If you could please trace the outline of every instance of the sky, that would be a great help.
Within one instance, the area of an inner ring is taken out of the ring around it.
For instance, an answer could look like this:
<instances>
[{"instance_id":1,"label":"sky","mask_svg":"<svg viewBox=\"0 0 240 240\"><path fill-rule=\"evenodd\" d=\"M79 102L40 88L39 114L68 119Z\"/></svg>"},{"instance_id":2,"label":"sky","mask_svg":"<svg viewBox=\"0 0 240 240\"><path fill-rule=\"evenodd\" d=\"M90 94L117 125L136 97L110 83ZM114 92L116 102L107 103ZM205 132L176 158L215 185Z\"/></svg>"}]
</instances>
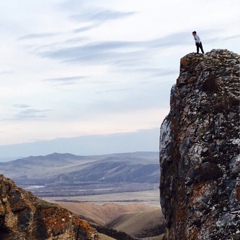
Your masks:
<instances>
[{"instance_id":1,"label":"sky","mask_svg":"<svg viewBox=\"0 0 240 240\"><path fill-rule=\"evenodd\" d=\"M14 0L8 1L0 0L0 86L0 161L33 155L44 155L56 152L67 152L79 155L89 155L139 151L158 151L159 139L159 126L169 111L170 90L179 74L179 66L180 58L196 50L191 32L195 30L201 38L205 52L215 49L227 49L236 53L240 52L240 33L239 29L240 19L240 0L204 0L200 1L192 0L97 0Z\"/></svg>"}]
</instances>

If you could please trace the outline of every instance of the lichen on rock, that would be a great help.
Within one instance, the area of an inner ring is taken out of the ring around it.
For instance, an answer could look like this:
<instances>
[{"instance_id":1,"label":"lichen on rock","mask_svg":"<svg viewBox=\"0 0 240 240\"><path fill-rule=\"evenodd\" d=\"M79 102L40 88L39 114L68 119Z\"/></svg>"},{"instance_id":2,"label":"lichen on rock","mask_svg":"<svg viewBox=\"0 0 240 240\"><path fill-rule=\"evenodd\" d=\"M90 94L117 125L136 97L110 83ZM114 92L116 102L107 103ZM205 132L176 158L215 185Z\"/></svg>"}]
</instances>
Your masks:
<instances>
[{"instance_id":1,"label":"lichen on rock","mask_svg":"<svg viewBox=\"0 0 240 240\"><path fill-rule=\"evenodd\" d=\"M161 126L160 141L161 182L160 184L161 204L166 220L166 229L164 239L173 240L178 240L240 239L240 163L239 148L240 144L239 127L240 87L240 56L227 50L213 50L205 55L192 53L182 58L180 62L180 74L175 85L172 89L170 102L171 106L170 112Z\"/></svg>"},{"instance_id":2,"label":"lichen on rock","mask_svg":"<svg viewBox=\"0 0 240 240\"><path fill-rule=\"evenodd\" d=\"M0 239L3 240L73 240L99 240L98 235L95 229L89 226L87 222L82 220L72 213L56 204L46 202L38 198L31 193L17 187L13 181L0 174Z\"/></svg>"}]
</instances>

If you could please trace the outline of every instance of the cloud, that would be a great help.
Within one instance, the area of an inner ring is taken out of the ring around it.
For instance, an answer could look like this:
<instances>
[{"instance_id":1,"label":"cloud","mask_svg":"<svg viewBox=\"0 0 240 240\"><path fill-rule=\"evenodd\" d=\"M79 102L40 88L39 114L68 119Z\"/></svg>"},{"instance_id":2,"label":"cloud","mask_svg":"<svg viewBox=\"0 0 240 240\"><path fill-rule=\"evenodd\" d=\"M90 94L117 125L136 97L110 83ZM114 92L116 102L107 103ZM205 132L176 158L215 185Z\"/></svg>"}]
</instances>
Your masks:
<instances>
[{"instance_id":1,"label":"cloud","mask_svg":"<svg viewBox=\"0 0 240 240\"><path fill-rule=\"evenodd\" d=\"M234 35L227 37L223 38L223 40L227 40L238 39L240 38L240 34L236 34L238 35Z\"/></svg>"},{"instance_id":2,"label":"cloud","mask_svg":"<svg viewBox=\"0 0 240 240\"><path fill-rule=\"evenodd\" d=\"M167 50L168 48L188 46L194 44L194 42L190 31L184 31L182 32L178 32L154 39L145 41L103 41L93 42L85 44L78 44L78 46L71 47L67 46L61 46L53 48L46 48L42 51L35 51L35 55L36 54L44 58L56 59L62 62L88 64L107 64L116 65L120 67L125 67L133 65L141 64L145 65L156 54L156 50ZM204 43L205 42L213 41L210 35L210 37L204 39ZM204 30L203 34L207 35L210 30ZM216 30L215 33L216 33L220 30Z\"/></svg>"},{"instance_id":3,"label":"cloud","mask_svg":"<svg viewBox=\"0 0 240 240\"><path fill-rule=\"evenodd\" d=\"M46 38L58 35L60 33L40 33L38 34L31 34L20 37L18 40L28 40L42 38Z\"/></svg>"},{"instance_id":4,"label":"cloud","mask_svg":"<svg viewBox=\"0 0 240 240\"><path fill-rule=\"evenodd\" d=\"M74 44L80 42L82 42L88 40L88 38L86 37L78 37L74 38L71 38L65 41L66 44Z\"/></svg>"},{"instance_id":5,"label":"cloud","mask_svg":"<svg viewBox=\"0 0 240 240\"><path fill-rule=\"evenodd\" d=\"M71 19L80 22L87 21L104 22L110 20L114 20L131 16L137 13L135 12L125 12L109 10L110 9L96 10L92 9L89 11L84 12L84 14L80 14L74 15L70 17Z\"/></svg>"},{"instance_id":6,"label":"cloud","mask_svg":"<svg viewBox=\"0 0 240 240\"><path fill-rule=\"evenodd\" d=\"M178 71L175 69L165 69L149 67L150 68L137 68L132 70L132 72L141 72L143 74L147 74L148 76L155 77L159 77L163 76L174 75L178 74Z\"/></svg>"},{"instance_id":7,"label":"cloud","mask_svg":"<svg viewBox=\"0 0 240 240\"><path fill-rule=\"evenodd\" d=\"M129 90L129 88L122 88L118 89L114 89L108 90L96 91L96 94L101 94L110 93L125 92Z\"/></svg>"},{"instance_id":8,"label":"cloud","mask_svg":"<svg viewBox=\"0 0 240 240\"><path fill-rule=\"evenodd\" d=\"M63 61L66 62L75 62L90 63L94 64L99 63L104 63L115 62L116 57L117 58L121 58L124 54L124 53L115 52L117 51L131 46L134 47L135 42L113 41L104 41L102 42L98 42L72 47L65 47L55 50L51 50L43 52L37 53L38 54L43 57L48 58L58 59Z\"/></svg>"},{"instance_id":9,"label":"cloud","mask_svg":"<svg viewBox=\"0 0 240 240\"><path fill-rule=\"evenodd\" d=\"M44 58L56 59L65 62L79 62L83 64L112 64L120 66L126 66L135 65L140 62L145 65L148 60L145 56L149 55L151 50L154 56L154 49L166 48L171 47L184 45L190 43L189 37L186 32L183 33L178 33L170 35L160 38L152 40L146 41L102 41L89 43L72 47L65 47L67 46L52 49L52 48L47 49L43 51L35 51L35 55L36 54Z\"/></svg>"},{"instance_id":10,"label":"cloud","mask_svg":"<svg viewBox=\"0 0 240 240\"><path fill-rule=\"evenodd\" d=\"M28 108L30 109L26 109L21 111L14 116L15 119L22 120L29 120L46 118L47 117L44 113L47 111L45 110L40 110L34 109Z\"/></svg>"},{"instance_id":11,"label":"cloud","mask_svg":"<svg viewBox=\"0 0 240 240\"><path fill-rule=\"evenodd\" d=\"M58 6L61 10L65 10L76 11L77 9L81 9L82 8L87 4L88 4L89 1L75 0L68 0L64 1L58 4Z\"/></svg>"},{"instance_id":12,"label":"cloud","mask_svg":"<svg viewBox=\"0 0 240 240\"><path fill-rule=\"evenodd\" d=\"M66 85L73 84L80 81L81 80L88 78L85 76L71 76L73 77L69 77L53 78L46 79L43 81L47 81L51 82L56 83L59 85Z\"/></svg>"},{"instance_id":13,"label":"cloud","mask_svg":"<svg viewBox=\"0 0 240 240\"><path fill-rule=\"evenodd\" d=\"M189 38L190 33L188 32L175 32L177 33L170 34L163 37L145 42L150 48L168 47L178 46L185 45L191 43L192 43L190 36Z\"/></svg>"},{"instance_id":14,"label":"cloud","mask_svg":"<svg viewBox=\"0 0 240 240\"><path fill-rule=\"evenodd\" d=\"M9 120L19 121L30 120L36 120L46 118L47 116L48 115L44 114L50 110L40 110L32 108L31 107L30 105L24 104L16 104L12 107L19 109L21 111L19 111L15 114L14 114L12 118L6 119Z\"/></svg>"},{"instance_id":15,"label":"cloud","mask_svg":"<svg viewBox=\"0 0 240 240\"><path fill-rule=\"evenodd\" d=\"M13 74L15 72L11 70L4 70L0 71L1 76L2 75L4 75L7 74L5 75L9 74Z\"/></svg>"},{"instance_id":16,"label":"cloud","mask_svg":"<svg viewBox=\"0 0 240 240\"><path fill-rule=\"evenodd\" d=\"M14 107L19 108L30 108L30 106L26 104L15 104Z\"/></svg>"},{"instance_id":17,"label":"cloud","mask_svg":"<svg viewBox=\"0 0 240 240\"><path fill-rule=\"evenodd\" d=\"M108 81L102 80L92 80L88 77L84 76L71 76L73 77L69 77L53 78L45 79L42 81L46 81L54 83L54 86L63 86L77 84L99 84L108 83Z\"/></svg>"},{"instance_id":18,"label":"cloud","mask_svg":"<svg viewBox=\"0 0 240 240\"><path fill-rule=\"evenodd\" d=\"M75 33L80 33L85 32L92 29L96 28L100 26L100 24L93 24L95 25L81 27L74 30L72 31Z\"/></svg>"}]
</instances>

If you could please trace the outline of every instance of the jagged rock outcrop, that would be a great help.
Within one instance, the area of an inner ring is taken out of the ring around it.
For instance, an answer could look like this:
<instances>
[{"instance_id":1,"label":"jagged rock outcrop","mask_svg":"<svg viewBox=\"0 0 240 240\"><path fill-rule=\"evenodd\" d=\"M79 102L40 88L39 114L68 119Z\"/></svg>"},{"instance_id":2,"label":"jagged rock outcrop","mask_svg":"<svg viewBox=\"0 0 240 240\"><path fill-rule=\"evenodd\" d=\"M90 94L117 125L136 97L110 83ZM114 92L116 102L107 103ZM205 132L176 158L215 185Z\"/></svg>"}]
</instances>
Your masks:
<instances>
[{"instance_id":1,"label":"jagged rock outcrop","mask_svg":"<svg viewBox=\"0 0 240 240\"><path fill-rule=\"evenodd\" d=\"M187 55L181 59L180 74L175 85L171 91L171 110L161 126L160 141L161 183L160 185L161 204L166 220L165 240L211 240L215 239L234 240L240 239L240 162L239 147L240 143L239 134L240 78L240 56L227 50L213 50L205 55L193 53Z\"/></svg>"},{"instance_id":2,"label":"jagged rock outcrop","mask_svg":"<svg viewBox=\"0 0 240 240\"><path fill-rule=\"evenodd\" d=\"M73 240L95 240L99 239L96 230L90 226L87 222L80 219L74 214L65 209L55 204L49 203L37 198L31 193L17 187L12 180L6 178L2 175L0 175L0 239L3 240Z\"/></svg>"}]
</instances>

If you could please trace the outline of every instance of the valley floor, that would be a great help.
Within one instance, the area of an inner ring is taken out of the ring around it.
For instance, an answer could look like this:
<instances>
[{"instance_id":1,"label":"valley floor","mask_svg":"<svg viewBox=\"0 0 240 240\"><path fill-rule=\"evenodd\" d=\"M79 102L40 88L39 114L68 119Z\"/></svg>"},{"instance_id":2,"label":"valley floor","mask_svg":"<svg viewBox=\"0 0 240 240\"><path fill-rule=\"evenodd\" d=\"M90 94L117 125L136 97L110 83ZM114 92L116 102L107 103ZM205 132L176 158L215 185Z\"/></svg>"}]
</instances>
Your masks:
<instances>
[{"instance_id":1,"label":"valley floor","mask_svg":"<svg viewBox=\"0 0 240 240\"><path fill-rule=\"evenodd\" d=\"M67 196L60 197L62 196L54 197L44 197L43 199L50 202L87 202L97 204L103 204L111 202L112 203L126 204L135 203L141 203L154 207L160 207L160 201L159 190L157 189L155 190L144 191L132 192L113 193L107 194L93 195L77 196L73 196L65 197Z\"/></svg>"}]
</instances>

